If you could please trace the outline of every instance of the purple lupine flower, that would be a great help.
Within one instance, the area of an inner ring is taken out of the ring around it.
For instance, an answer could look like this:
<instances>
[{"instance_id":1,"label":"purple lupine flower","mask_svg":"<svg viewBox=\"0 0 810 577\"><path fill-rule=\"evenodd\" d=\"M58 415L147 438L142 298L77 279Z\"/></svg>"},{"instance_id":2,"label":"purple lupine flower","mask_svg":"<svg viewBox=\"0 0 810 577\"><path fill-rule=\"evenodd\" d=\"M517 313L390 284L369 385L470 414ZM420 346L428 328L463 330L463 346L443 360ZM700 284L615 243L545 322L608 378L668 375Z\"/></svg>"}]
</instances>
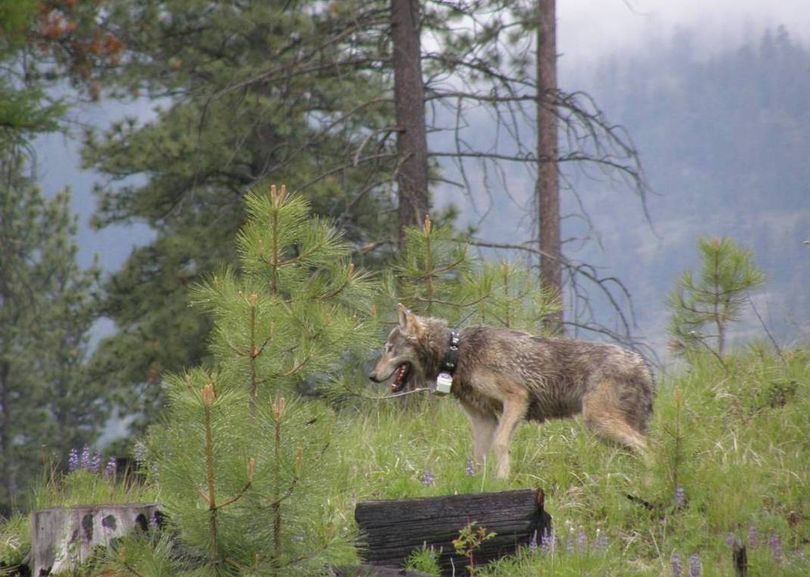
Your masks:
<instances>
[{"instance_id":1,"label":"purple lupine flower","mask_svg":"<svg viewBox=\"0 0 810 577\"><path fill-rule=\"evenodd\" d=\"M588 546L588 539L586 534L582 528L580 528L577 534L576 542L577 546L577 551L580 553L586 553Z\"/></svg>"},{"instance_id":2,"label":"purple lupine flower","mask_svg":"<svg viewBox=\"0 0 810 577\"><path fill-rule=\"evenodd\" d=\"M117 470L117 461L114 457L110 457L106 464L105 469L104 475L106 479L114 480L116 476Z\"/></svg>"},{"instance_id":3,"label":"purple lupine flower","mask_svg":"<svg viewBox=\"0 0 810 577\"><path fill-rule=\"evenodd\" d=\"M546 529L541 536L541 544L540 542L541 549L544 554L549 555L553 554L556 548L556 536L553 531Z\"/></svg>"},{"instance_id":4,"label":"purple lupine flower","mask_svg":"<svg viewBox=\"0 0 810 577\"><path fill-rule=\"evenodd\" d=\"M535 530L532 534L532 536L529 542L528 547L531 554L536 554L538 548L537 535L537 530Z\"/></svg>"},{"instance_id":5,"label":"purple lupine flower","mask_svg":"<svg viewBox=\"0 0 810 577\"><path fill-rule=\"evenodd\" d=\"M434 477L429 469L425 469L424 473L421 480L422 485L427 487L434 485Z\"/></svg>"},{"instance_id":6,"label":"purple lupine flower","mask_svg":"<svg viewBox=\"0 0 810 577\"><path fill-rule=\"evenodd\" d=\"M772 553L774 559L776 563L781 563L783 559L783 552L780 537L776 533L772 533L769 539L769 543Z\"/></svg>"},{"instance_id":7,"label":"purple lupine flower","mask_svg":"<svg viewBox=\"0 0 810 577\"><path fill-rule=\"evenodd\" d=\"M79 469L80 465L79 454L77 448L72 448L69 453L68 464L68 472L70 473L74 472Z\"/></svg>"},{"instance_id":8,"label":"purple lupine flower","mask_svg":"<svg viewBox=\"0 0 810 577\"><path fill-rule=\"evenodd\" d=\"M575 553L574 537L572 531L566 538L565 546L565 550L567 555L571 556Z\"/></svg>"},{"instance_id":9,"label":"purple lupine flower","mask_svg":"<svg viewBox=\"0 0 810 577\"><path fill-rule=\"evenodd\" d=\"M752 549L758 547L758 534L756 528L753 526L749 526L748 533L748 544Z\"/></svg>"},{"instance_id":10,"label":"purple lupine flower","mask_svg":"<svg viewBox=\"0 0 810 577\"><path fill-rule=\"evenodd\" d=\"M138 467L142 467L146 460L147 447L144 443L139 441L134 445L133 450L133 456L136 463Z\"/></svg>"},{"instance_id":11,"label":"purple lupine flower","mask_svg":"<svg viewBox=\"0 0 810 577\"><path fill-rule=\"evenodd\" d=\"M92 455L90 461L89 471L94 474L99 474L100 470L101 462L101 454L96 450Z\"/></svg>"},{"instance_id":12,"label":"purple lupine flower","mask_svg":"<svg viewBox=\"0 0 810 577\"><path fill-rule=\"evenodd\" d=\"M475 476L476 470L475 472L475 467L474 462L472 458L468 458L466 465L465 472L466 476L471 476L469 477Z\"/></svg>"},{"instance_id":13,"label":"purple lupine flower","mask_svg":"<svg viewBox=\"0 0 810 577\"><path fill-rule=\"evenodd\" d=\"M678 553L673 553L671 559L671 564L673 577L681 577L682 570L681 561L680 557Z\"/></svg>"},{"instance_id":14,"label":"purple lupine flower","mask_svg":"<svg viewBox=\"0 0 810 577\"><path fill-rule=\"evenodd\" d=\"M728 533L725 539L725 543L730 547L733 547L735 542L737 538L735 534L733 533Z\"/></svg>"},{"instance_id":15,"label":"purple lupine flower","mask_svg":"<svg viewBox=\"0 0 810 577\"><path fill-rule=\"evenodd\" d=\"M88 470L89 472L91 465L91 454L89 446L85 445L82 449L80 457L80 465L81 469Z\"/></svg>"},{"instance_id":16,"label":"purple lupine flower","mask_svg":"<svg viewBox=\"0 0 810 577\"><path fill-rule=\"evenodd\" d=\"M604 550L608 548L608 539L606 534L602 533L600 529L597 530L596 538L594 544L595 548L599 550Z\"/></svg>"},{"instance_id":17,"label":"purple lupine flower","mask_svg":"<svg viewBox=\"0 0 810 577\"><path fill-rule=\"evenodd\" d=\"M700 558L696 552L695 554L691 555L689 560L690 564L689 577L700 577L702 568Z\"/></svg>"},{"instance_id":18,"label":"purple lupine flower","mask_svg":"<svg viewBox=\"0 0 810 577\"><path fill-rule=\"evenodd\" d=\"M673 577L681 577L682 571L681 561L680 557L678 553L673 553L671 558L671 562L672 572Z\"/></svg>"},{"instance_id":19,"label":"purple lupine flower","mask_svg":"<svg viewBox=\"0 0 810 577\"><path fill-rule=\"evenodd\" d=\"M681 509L685 507L686 503L685 491L682 486L677 486L675 492L674 500L676 508Z\"/></svg>"}]
</instances>

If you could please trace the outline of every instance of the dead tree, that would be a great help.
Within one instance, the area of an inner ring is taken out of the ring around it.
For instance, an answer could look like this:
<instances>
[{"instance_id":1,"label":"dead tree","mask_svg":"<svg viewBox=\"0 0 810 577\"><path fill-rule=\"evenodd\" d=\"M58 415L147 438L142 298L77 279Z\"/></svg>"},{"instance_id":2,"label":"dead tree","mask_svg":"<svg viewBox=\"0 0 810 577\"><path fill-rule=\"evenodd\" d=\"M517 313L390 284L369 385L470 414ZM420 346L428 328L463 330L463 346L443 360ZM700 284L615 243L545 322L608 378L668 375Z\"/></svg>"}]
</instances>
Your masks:
<instances>
[{"instance_id":1,"label":"dead tree","mask_svg":"<svg viewBox=\"0 0 810 577\"><path fill-rule=\"evenodd\" d=\"M538 0L538 14L536 66L537 70L537 171L536 189L537 217L539 227L540 273L540 285L548 293L562 300L562 271L560 221L560 201L558 155L558 119L554 109L557 89L556 10L556 0ZM561 305L558 313L545 317L545 328L554 334L562 331L563 310Z\"/></svg>"},{"instance_id":2,"label":"dead tree","mask_svg":"<svg viewBox=\"0 0 810 577\"><path fill-rule=\"evenodd\" d=\"M531 254L529 261L538 266L541 285L567 300L565 321L560 314L549 319L546 327L552 330L568 329L603 332L628 343L634 318L629 292L618 278L600 275L594 266L564 256L559 222L574 215L592 226L583 201L568 179L578 171L591 180L604 180L630 189L645 207L647 189L637 151L624 127L610 123L591 97L581 92L566 92L557 87L555 27L555 4L553 0L480 0L451 5L438 3L425 26L439 42L435 51L425 53L429 130L443 146L432 146L428 157L451 161L457 176L445 176L445 181L454 184L470 195L473 204L481 202L471 194L484 178L484 194L489 195L489 206L479 211L483 222L492 206L509 201L532 216L533 232L525 241L493 242L479 237L477 244ZM619 329L609 328L595 317L593 304L597 294L605 298L619 320ZM515 174L522 170L535 183L534 194L527 197L514 189ZM562 214L560 190L564 188L579 208L573 214ZM488 128L484 139L476 128L487 113ZM436 118L455 118L450 126L440 125ZM452 138L439 138L442 130Z\"/></svg>"},{"instance_id":3,"label":"dead tree","mask_svg":"<svg viewBox=\"0 0 810 577\"><path fill-rule=\"evenodd\" d=\"M429 209L428 184L427 145L424 103L424 88L421 61L421 32L419 0L391 0L391 18L392 60L394 80L394 99L397 135L398 163L396 179L398 189L399 245L404 244L404 228L412 226L420 226Z\"/></svg>"}]
</instances>

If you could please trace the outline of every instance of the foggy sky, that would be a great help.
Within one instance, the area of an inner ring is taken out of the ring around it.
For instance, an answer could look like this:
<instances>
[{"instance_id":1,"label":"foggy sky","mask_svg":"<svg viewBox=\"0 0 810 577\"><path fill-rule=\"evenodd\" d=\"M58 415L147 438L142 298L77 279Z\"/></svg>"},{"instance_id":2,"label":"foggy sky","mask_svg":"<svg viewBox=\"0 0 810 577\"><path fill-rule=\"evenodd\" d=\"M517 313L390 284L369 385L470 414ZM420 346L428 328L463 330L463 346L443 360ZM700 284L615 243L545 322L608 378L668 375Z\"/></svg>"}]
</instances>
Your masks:
<instances>
[{"instance_id":1,"label":"foggy sky","mask_svg":"<svg viewBox=\"0 0 810 577\"><path fill-rule=\"evenodd\" d=\"M672 36L677 29L688 28L694 31L701 48L711 51L737 46L745 37L758 38L764 29L785 25L792 37L806 42L810 41L810 1L806 0L557 0L558 29L558 47L564 58L577 64L596 60L607 54L643 50L650 45Z\"/></svg>"}]
</instances>

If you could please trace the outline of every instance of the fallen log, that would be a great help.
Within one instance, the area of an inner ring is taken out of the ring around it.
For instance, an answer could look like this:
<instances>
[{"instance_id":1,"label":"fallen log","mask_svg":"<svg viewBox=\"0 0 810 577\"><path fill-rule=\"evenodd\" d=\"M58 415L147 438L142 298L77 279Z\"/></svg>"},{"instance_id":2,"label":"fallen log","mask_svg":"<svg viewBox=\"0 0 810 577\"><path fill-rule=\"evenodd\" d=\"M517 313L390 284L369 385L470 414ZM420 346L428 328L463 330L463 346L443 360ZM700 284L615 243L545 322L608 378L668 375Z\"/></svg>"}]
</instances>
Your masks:
<instances>
[{"instance_id":1,"label":"fallen log","mask_svg":"<svg viewBox=\"0 0 810 577\"><path fill-rule=\"evenodd\" d=\"M401 568L410 554L424 546L431 547L438 552L438 562L444 575L464 575L468 559L456 554L452 541L458 538L461 530L472 522L497 535L492 539L484 542L475 553L474 559L476 567L516 552L519 547L526 546L536 534L538 542L541 534L551 528L551 518L544 510L544 496L542 490L518 490L505 492L447 496L410 500L361 502L356 505L355 518L362 535L358 548L361 558L372 565Z\"/></svg>"},{"instance_id":2,"label":"fallen log","mask_svg":"<svg viewBox=\"0 0 810 577\"><path fill-rule=\"evenodd\" d=\"M421 573L409 572L402 569L388 567L365 565L359 566L341 567L334 569L334 576L337 577L429 577Z\"/></svg>"}]
</instances>

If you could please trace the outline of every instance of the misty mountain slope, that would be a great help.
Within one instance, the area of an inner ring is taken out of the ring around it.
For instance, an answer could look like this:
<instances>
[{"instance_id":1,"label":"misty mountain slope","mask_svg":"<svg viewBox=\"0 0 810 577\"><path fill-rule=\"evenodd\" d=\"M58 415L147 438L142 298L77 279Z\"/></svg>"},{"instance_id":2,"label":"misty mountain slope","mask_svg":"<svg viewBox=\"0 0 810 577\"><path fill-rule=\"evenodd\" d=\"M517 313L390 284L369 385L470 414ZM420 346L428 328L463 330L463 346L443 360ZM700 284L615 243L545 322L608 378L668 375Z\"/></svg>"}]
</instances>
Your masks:
<instances>
[{"instance_id":1,"label":"misty mountain slope","mask_svg":"<svg viewBox=\"0 0 810 577\"><path fill-rule=\"evenodd\" d=\"M592 77L579 79L613 120L626 126L639 149L653 193L648 200L653 229L623 218L622 203L614 196L599 194L598 187L587 188L587 201L605 251L589 246L581 257L607 264L633 291L642 333L661 344L667 316L663 302L680 272L697 266L696 236L729 236L753 250L756 264L766 272L768 281L764 289L755 294L757 309L783 344L805 337L810 326L810 248L802 243L810 237L810 74L810 50L792 40L783 27L733 50L705 57L694 46L687 32L680 33L667 45L640 55L601 62ZM750 317L740 333L763 333Z\"/></svg>"},{"instance_id":2,"label":"misty mountain slope","mask_svg":"<svg viewBox=\"0 0 810 577\"><path fill-rule=\"evenodd\" d=\"M810 237L810 72L810 52L780 28L735 48L707 55L699 51L686 30L642 53L603 58L588 69L569 67L563 57L559 67L563 89L587 91L612 123L624 125L639 151L652 192L645 201L651 220L647 220L640 199L626 188L563 165L563 213L569 215L562 225L567 257L596 265L601 275L619 277L632 295L637 324L635 332L663 354L666 348L667 296L681 272L698 267L697 240L698 236L729 236L753 251L756 264L768 275L765 287L752 295L758 311L781 345L802 341L810 328L810 247L802 243ZM479 166L467 169L478 211L465 207L463 218L478 226L482 237L498 242L524 242L537 236L532 219L534 186L532 170L513 163L500 172ZM496 130L483 112L467 130L467 138L494 147ZM731 337L765 337L761 324L751 311ZM620 328L605 298L595 298L597 320L612 328ZM469 199L451 190L437 196L463 206ZM581 205L591 222L577 217Z\"/></svg>"}]
</instances>

